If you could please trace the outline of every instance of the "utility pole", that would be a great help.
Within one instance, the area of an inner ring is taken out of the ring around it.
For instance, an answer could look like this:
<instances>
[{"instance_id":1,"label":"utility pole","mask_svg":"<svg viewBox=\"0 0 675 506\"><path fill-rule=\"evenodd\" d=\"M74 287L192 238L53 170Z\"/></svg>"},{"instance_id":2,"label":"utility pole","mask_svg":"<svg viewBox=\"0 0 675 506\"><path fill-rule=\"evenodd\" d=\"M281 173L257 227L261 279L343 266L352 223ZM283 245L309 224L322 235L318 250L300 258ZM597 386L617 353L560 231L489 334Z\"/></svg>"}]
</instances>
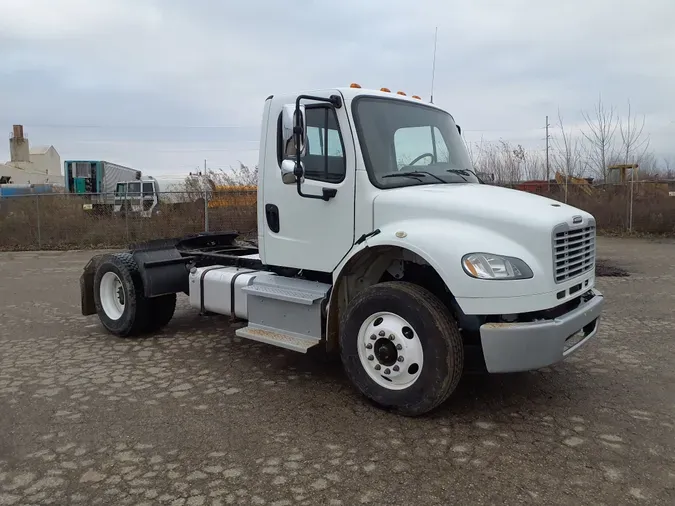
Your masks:
<instances>
[{"instance_id":1,"label":"utility pole","mask_svg":"<svg viewBox=\"0 0 675 506\"><path fill-rule=\"evenodd\" d=\"M547 114L546 119L546 172L546 176L548 188L550 194L550 175L549 152L549 141L550 137L549 132L549 119Z\"/></svg>"}]
</instances>

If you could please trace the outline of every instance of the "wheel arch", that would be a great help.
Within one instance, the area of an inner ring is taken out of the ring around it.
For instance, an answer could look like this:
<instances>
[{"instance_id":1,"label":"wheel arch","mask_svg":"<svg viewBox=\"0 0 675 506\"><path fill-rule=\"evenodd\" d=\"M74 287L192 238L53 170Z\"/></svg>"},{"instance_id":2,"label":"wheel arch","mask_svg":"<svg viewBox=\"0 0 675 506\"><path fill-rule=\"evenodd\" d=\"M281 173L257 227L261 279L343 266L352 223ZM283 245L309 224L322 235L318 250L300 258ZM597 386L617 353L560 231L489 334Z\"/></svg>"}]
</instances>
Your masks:
<instances>
[{"instance_id":1,"label":"wheel arch","mask_svg":"<svg viewBox=\"0 0 675 506\"><path fill-rule=\"evenodd\" d=\"M328 351L336 351L339 347L340 318L350 302L361 290L380 282L390 280L404 280L426 288L435 295L454 313L459 309L450 288L444 280L442 275L424 253L413 248L391 243L380 243L372 246L365 245L350 256L334 274L333 286L327 308L326 329L326 347Z\"/></svg>"}]
</instances>

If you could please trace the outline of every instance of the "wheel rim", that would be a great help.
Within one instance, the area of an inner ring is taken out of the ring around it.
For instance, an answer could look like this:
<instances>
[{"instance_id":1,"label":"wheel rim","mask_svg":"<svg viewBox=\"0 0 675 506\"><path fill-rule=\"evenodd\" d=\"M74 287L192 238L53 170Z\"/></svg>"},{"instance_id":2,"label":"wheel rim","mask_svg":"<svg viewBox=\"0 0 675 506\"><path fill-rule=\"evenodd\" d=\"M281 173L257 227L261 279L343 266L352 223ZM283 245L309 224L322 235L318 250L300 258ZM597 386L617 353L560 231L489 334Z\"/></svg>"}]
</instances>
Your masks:
<instances>
[{"instance_id":1,"label":"wheel rim","mask_svg":"<svg viewBox=\"0 0 675 506\"><path fill-rule=\"evenodd\" d=\"M378 312L367 318L360 327L357 341L359 358L364 369L377 384L389 390L400 390L410 387L420 376L423 365L423 351L422 344L413 327L403 318L393 313L387 312Z\"/></svg>"},{"instance_id":2,"label":"wheel rim","mask_svg":"<svg viewBox=\"0 0 675 506\"><path fill-rule=\"evenodd\" d=\"M113 320L118 320L122 316L125 307L126 295L121 279L113 272L106 272L101 279L100 286L100 298L102 307L106 315Z\"/></svg>"}]
</instances>

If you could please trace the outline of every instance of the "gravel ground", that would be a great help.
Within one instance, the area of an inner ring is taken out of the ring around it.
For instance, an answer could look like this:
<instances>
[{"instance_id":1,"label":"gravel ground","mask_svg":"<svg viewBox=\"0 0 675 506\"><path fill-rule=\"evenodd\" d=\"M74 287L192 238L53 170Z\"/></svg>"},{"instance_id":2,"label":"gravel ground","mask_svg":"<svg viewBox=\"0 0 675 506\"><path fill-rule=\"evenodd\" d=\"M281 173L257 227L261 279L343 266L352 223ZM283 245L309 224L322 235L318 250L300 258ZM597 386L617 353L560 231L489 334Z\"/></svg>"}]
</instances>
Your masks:
<instances>
[{"instance_id":1,"label":"gravel ground","mask_svg":"<svg viewBox=\"0 0 675 506\"><path fill-rule=\"evenodd\" d=\"M397 417L374 408L353 391L338 366L318 363L305 356L237 339L227 319L199 317L182 296L176 317L162 334L143 340L122 340L103 333L96 317L80 317L78 277L91 252L0 253L0 505L58 504L109 505L145 504L174 505L262 504L270 505L447 504L675 504L675 285L675 243L600 238L599 255L631 273L629 277L602 277L597 284L609 300L598 337L565 363L536 372L511 375L465 377L453 398L431 416L415 419Z\"/></svg>"}]
</instances>

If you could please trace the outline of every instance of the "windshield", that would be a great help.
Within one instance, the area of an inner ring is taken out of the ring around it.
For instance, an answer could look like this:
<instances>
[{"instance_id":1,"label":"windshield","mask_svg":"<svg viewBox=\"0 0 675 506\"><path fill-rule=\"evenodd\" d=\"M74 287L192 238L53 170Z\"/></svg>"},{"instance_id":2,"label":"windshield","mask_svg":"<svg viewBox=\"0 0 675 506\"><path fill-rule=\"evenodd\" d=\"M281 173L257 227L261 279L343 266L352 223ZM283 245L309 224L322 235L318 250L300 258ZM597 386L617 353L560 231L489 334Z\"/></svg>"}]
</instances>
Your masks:
<instances>
[{"instance_id":1,"label":"windshield","mask_svg":"<svg viewBox=\"0 0 675 506\"><path fill-rule=\"evenodd\" d=\"M370 180L378 188L388 188L424 184L465 183L479 183L478 179L471 168L471 163L453 119L449 114L434 108L394 99L384 99L372 97L357 97L354 102L353 109L358 134Z\"/></svg>"}]
</instances>

